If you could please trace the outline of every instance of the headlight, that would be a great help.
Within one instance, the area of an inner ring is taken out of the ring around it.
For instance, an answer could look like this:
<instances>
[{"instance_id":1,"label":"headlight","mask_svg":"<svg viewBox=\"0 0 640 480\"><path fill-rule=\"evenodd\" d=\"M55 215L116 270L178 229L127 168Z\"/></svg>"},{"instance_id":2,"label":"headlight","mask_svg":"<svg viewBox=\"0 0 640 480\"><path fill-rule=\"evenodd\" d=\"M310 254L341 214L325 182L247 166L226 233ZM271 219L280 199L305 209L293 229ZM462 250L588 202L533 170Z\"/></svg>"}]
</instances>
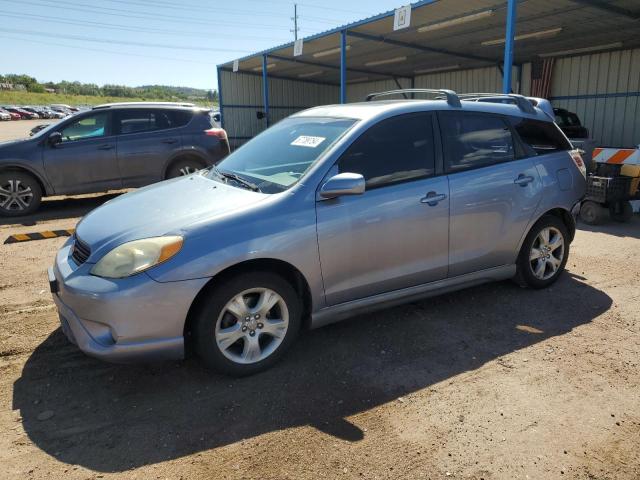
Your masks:
<instances>
[{"instance_id":1,"label":"headlight","mask_svg":"<svg viewBox=\"0 0 640 480\"><path fill-rule=\"evenodd\" d=\"M142 272L171 258L179 252L183 243L183 238L179 236L166 236L164 237L156 237L132 241L121 245L115 248L108 253L92 268L91 273L97 276L111 278L124 278Z\"/></svg>"}]
</instances>

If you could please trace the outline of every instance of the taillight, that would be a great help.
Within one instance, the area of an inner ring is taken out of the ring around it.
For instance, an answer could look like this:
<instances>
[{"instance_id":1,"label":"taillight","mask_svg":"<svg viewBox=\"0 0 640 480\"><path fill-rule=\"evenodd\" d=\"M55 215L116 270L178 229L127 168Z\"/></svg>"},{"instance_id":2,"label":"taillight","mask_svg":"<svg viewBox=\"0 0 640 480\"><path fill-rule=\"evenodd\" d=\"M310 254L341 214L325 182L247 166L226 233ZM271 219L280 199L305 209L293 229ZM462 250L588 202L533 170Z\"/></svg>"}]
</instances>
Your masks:
<instances>
[{"instance_id":1,"label":"taillight","mask_svg":"<svg viewBox=\"0 0 640 480\"><path fill-rule=\"evenodd\" d=\"M205 135L209 136L213 136L218 138L221 140L227 140L227 134L225 130L221 128L217 128L215 127L204 131Z\"/></svg>"},{"instance_id":2,"label":"taillight","mask_svg":"<svg viewBox=\"0 0 640 480\"><path fill-rule=\"evenodd\" d=\"M578 168L584 177L586 178L586 166L579 150L573 150L569 152L572 159L577 168Z\"/></svg>"}]
</instances>

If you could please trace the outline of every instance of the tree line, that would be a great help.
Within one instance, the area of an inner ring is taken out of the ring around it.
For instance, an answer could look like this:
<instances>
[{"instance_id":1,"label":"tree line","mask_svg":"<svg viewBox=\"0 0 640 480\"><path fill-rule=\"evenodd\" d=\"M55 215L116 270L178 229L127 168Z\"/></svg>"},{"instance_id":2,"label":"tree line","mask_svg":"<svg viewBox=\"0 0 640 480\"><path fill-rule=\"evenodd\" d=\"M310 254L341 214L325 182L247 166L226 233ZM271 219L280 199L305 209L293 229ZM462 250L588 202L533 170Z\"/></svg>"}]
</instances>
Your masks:
<instances>
[{"instance_id":1,"label":"tree line","mask_svg":"<svg viewBox=\"0 0 640 480\"><path fill-rule=\"evenodd\" d=\"M210 102L216 102L218 98L217 90L206 90L187 87L178 87L159 85L151 85L132 87L122 85L106 84L102 86L91 83L84 83L76 81L46 82L39 82L36 78L22 74L0 75L0 83L5 83L24 86L28 92L43 93L50 89L58 93L74 95L102 96L164 100L178 100L182 101L191 100L206 100Z\"/></svg>"}]
</instances>

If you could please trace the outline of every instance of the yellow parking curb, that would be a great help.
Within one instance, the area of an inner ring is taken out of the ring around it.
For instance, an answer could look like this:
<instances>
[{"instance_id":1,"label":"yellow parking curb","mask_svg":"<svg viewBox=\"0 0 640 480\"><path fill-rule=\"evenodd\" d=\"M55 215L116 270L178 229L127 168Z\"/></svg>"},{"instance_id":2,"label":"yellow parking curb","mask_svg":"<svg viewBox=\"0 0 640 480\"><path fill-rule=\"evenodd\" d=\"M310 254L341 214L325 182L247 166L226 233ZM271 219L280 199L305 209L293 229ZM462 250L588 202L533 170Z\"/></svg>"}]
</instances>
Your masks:
<instances>
[{"instance_id":1,"label":"yellow parking curb","mask_svg":"<svg viewBox=\"0 0 640 480\"><path fill-rule=\"evenodd\" d=\"M29 241L46 239L53 238L70 236L74 234L75 229L66 229L64 230L58 230L46 231L22 234L17 234L11 235L3 242L6 244L16 243Z\"/></svg>"}]
</instances>

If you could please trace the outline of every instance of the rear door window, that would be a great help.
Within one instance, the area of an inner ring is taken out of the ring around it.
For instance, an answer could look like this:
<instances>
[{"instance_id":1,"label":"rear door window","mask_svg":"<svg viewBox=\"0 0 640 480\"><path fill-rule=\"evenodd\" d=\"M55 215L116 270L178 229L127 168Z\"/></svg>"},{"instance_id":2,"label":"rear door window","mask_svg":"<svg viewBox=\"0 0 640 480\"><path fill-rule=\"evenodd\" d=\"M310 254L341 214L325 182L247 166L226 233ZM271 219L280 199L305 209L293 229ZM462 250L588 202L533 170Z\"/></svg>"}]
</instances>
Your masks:
<instances>
[{"instance_id":1,"label":"rear door window","mask_svg":"<svg viewBox=\"0 0 640 480\"><path fill-rule=\"evenodd\" d=\"M558 151L571 150L572 146L560 130L554 123L537 120L516 117L512 117L511 121L514 128L521 140L525 149L527 156L541 155Z\"/></svg>"},{"instance_id":2,"label":"rear door window","mask_svg":"<svg viewBox=\"0 0 640 480\"><path fill-rule=\"evenodd\" d=\"M338 161L338 167L340 172L358 173L363 175L368 189L379 187L405 181L428 177L433 175L435 171L435 155L433 125L433 114L428 112L422 112L402 115L384 120L373 126L359 137L347 150Z\"/></svg>"},{"instance_id":3,"label":"rear door window","mask_svg":"<svg viewBox=\"0 0 640 480\"><path fill-rule=\"evenodd\" d=\"M440 112L439 116L441 129L446 157L446 167L448 172L456 172L510 161L515 159L514 144L510 128L504 119L500 116L480 113Z\"/></svg>"}]
</instances>

